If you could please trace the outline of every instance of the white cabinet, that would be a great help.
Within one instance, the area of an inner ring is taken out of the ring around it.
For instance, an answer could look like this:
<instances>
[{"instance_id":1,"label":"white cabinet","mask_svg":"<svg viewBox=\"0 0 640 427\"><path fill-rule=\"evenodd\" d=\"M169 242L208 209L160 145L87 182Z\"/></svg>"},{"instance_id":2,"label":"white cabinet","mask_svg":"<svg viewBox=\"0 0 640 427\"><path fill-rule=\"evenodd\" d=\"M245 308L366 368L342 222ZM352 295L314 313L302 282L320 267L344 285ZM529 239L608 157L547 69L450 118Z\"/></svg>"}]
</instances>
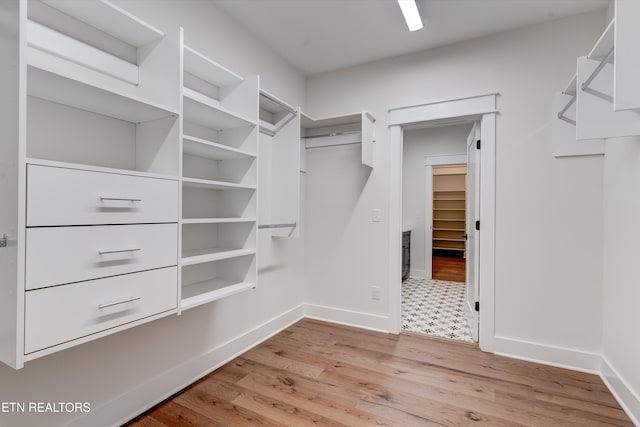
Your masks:
<instances>
[{"instance_id":1,"label":"white cabinet","mask_svg":"<svg viewBox=\"0 0 640 427\"><path fill-rule=\"evenodd\" d=\"M181 170L182 216L180 223L181 258L179 263L181 285L179 310L184 310L241 292L255 287L257 276L256 250L257 234L258 112L258 77L243 78L189 46L183 44L183 96Z\"/></svg>"},{"instance_id":2,"label":"white cabinet","mask_svg":"<svg viewBox=\"0 0 640 427\"><path fill-rule=\"evenodd\" d=\"M640 56L638 52L638 42L640 38L640 3L636 0L617 0L615 4L615 58L616 68L614 80L614 107L615 111L624 110L640 110L640 81L638 77L640 73Z\"/></svg>"}]
</instances>

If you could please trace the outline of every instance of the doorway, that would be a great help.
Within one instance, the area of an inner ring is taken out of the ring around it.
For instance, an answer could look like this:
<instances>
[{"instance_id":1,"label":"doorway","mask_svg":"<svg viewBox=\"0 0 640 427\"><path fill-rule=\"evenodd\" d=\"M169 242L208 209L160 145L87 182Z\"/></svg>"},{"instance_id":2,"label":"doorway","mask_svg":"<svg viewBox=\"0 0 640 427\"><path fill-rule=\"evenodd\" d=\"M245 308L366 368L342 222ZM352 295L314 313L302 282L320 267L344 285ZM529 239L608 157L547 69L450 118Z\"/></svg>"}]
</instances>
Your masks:
<instances>
[{"instance_id":1,"label":"doorway","mask_svg":"<svg viewBox=\"0 0 640 427\"><path fill-rule=\"evenodd\" d=\"M403 200L402 213L403 225L403 243L410 235L409 260L410 274L402 284L402 330L469 342L474 341L465 313L467 297L466 277L467 241L466 193L475 189L467 189L467 143L470 133L475 131L474 122L466 119L458 123L435 124L429 123L418 124L404 128L402 178Z\"/></svg>"},{"instance_id":2,"label":"doorway","mask_svg":"<svg viewBox=\"0 0 640 427\"><path fill-rule=\"evenodd\" d=\"M465 292L469 295L477 295L475 300L465 301L465 309L470 311L469 315L478 320L478 330L477 337L481 349L491 352L495 350L494 313L495 239L495 136L496 104L497 94L491 94L406 107L389 109L389 123L391 147L390 154L390 164L391 192L389 212L389 241L390 261L389 274L390 332L399 333L402 328L401 306L402 238L402 209L403 197L402 180L403 158L403 138L405 129L417 124L437 125L467 123L474 121L480 122L479 138L482 142L482 149L476 152L478 164L482 163L482 168L475 168L474 178L478 184L478 196L474 202L476 221L469 222L468 229L473 225L472 233L475 238L473 242L476 252L476 265L472 271L474 275L473 292ZM477 147L470 143L469 149Z\"/></svg>"}]
</instances>

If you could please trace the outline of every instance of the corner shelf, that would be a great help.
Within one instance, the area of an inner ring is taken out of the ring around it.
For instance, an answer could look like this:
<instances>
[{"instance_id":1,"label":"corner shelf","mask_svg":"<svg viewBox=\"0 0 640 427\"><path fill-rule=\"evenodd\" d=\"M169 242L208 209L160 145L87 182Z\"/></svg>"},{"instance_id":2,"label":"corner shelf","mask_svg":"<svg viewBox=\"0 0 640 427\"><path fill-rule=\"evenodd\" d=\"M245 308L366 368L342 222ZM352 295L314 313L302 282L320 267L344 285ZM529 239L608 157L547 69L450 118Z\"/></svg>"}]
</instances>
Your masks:
<instances>
[{"instance_id":1,"label":"corner shelf","mask_svg":"<svg viewBox=\"0 0 640 427\"><path fill-rule=\"evenodd\" d=\"M239 84L245 80L241 77L233 72L190 47L185 45L184 48L184 71L208 83L218 87Z\"/></svg>"}]
</instances>

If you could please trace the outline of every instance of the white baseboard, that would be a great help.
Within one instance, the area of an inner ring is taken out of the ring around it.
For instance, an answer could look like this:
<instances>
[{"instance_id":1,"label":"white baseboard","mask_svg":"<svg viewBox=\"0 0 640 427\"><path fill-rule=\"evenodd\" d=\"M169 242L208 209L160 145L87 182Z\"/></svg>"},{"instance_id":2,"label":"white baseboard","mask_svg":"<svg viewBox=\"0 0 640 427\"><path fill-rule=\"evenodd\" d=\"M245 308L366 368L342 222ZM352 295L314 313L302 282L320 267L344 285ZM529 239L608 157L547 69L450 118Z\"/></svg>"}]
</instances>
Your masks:
<instances>
[{"instance_id":1,"label":"white baseboard","mask_svg":"<svg viewBox=\"0 0 640 427\"><path fill-rule=\"evenodd\" d=\"M602 379L623 409L636 426L640 426L640 397L633 391L619 374L615 368L611 365L606 357L602 356L602 362L600 375Z\"/></svg>"},{"instance_id":2,"label":"white baseboard","mask_svg":"<svg viewBox=\"0 0 640 427\"><path fill-rule=\"evenodd\" d=\"M90 425L108 425L119 426L132 419L209 373L291 325L304 317L305 306L302 304L265 322L235 339L226 342L175 367L104 404L79 417L72 420L65 425L68 427L78 427ZM113 419L114 414L128 414L115 423Z\"/></svg>"},{"instance_id":3,"label":"white baseboard","mask_svg":"<svg viewBox=\"0 0 640 427\"><path fill-rule=\"evenodd\" d=\"M425 279L426 277L426 271L423 269L410 269L409 273L409 277L413 277Z\"/></svg>"},{"instance_id":4,"label":"white baseboard","mask_svg":"<svg viewBox=\"0 0 640 427\"><path fill-rule=\"evenodd\" d=\"M386 316L382 316L330 307L310 304L305 304L305 317L350 326L386 333L389 332L390 319Z\"/></svg>"},{"instance_id":5,"label":"white baseboard","mask_svg":"<svg viewBox=\"0 0 640 427\"><path fill-rule=\"evenodd\" d=\"M503 337L495 337L494 342L494 353L499 355L542 364L563 368L595 374L600 374L601 364L601 354L578 350L546 345Z\"/></svg>"}]
</instances>

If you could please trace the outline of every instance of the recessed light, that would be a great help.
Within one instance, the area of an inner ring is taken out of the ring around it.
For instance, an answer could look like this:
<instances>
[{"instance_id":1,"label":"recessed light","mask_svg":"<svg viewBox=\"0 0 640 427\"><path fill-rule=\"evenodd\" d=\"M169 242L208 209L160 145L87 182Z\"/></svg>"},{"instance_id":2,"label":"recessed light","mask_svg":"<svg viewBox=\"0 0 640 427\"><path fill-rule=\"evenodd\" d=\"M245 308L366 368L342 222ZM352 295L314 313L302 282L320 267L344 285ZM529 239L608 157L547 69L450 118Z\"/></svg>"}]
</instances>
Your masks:
<instances>
[{"instance_id":1,"label":"recessed light","mask_svg":"<svg viewBox=\"0 0 640 427\"><path fill-rule=\"evenodd\" d=\"M415 31L423 28L423 24L418 10L417 5L415 0L397 0L409 29L409 31Z\"/></svg>"}]
</instances>

